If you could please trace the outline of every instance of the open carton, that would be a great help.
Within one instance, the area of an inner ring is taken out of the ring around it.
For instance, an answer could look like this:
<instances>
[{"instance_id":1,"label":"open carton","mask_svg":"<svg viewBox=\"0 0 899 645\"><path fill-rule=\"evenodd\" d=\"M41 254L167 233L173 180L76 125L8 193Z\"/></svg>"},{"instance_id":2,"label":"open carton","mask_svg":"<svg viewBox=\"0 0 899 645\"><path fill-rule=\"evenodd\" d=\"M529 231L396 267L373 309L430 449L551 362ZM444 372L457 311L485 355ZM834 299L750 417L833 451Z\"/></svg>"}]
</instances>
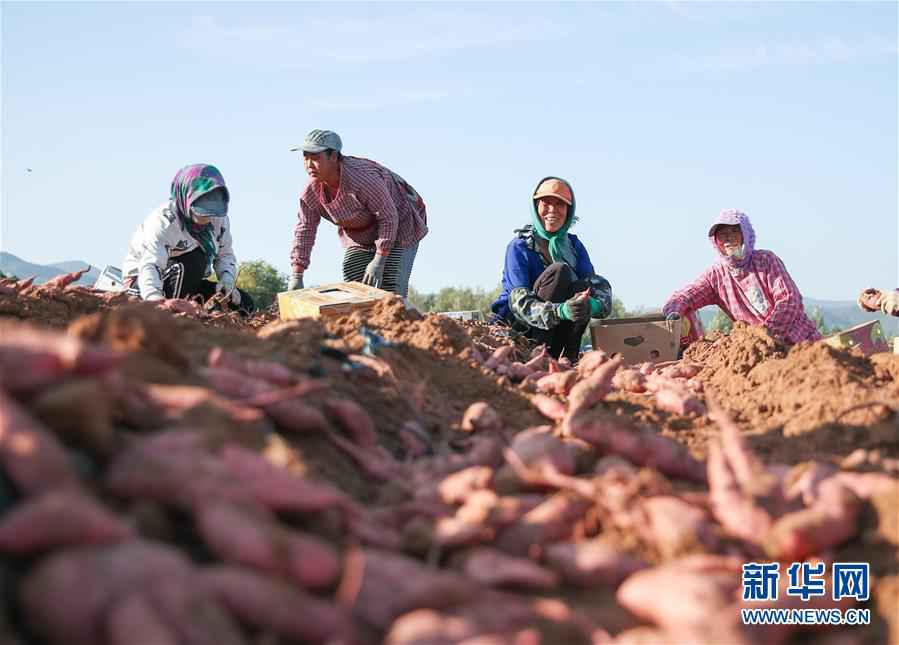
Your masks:
<instances>
[{"instance_id":1,"label":"open carton","mask_svg":"<svg viewBox=\"0 0 899 645\"><path fill-rule=\"evenodd\" d=\"M883 333L880 321L873 320L852 327L824 338L822 342L838 349L850 349L856 347L860 349L864 355L868 356L874 353L889 351L889 346Z\"/></svg>"},{"instance_id":2,"label":"open carton","mask_svg":"<svg viewBox=\"0 0 899 645\"><path fill-rule=\"evenodd\" d=\"M394 295L389 292L357 282L342 282L315 287L278 293L279 316L283 320L288 320L307 317L318 318L328 318L344 316L357 311L372 308L380 299Z\"/></svg>"},{"instance_id":3,"label":"open carton","mask_svg":"<svg viewBox=\"0 0 899 645\"><path fill-rule=\"evenodd\" d=\"M590 324L591 337L594 349L600 349L608 354L621 353L626 364L635 364L645 362L659 362L677 359L680 342L682 320L667 321L662 314L638 317L600 320L593 320Z\"/></svg>"}]
</instances>

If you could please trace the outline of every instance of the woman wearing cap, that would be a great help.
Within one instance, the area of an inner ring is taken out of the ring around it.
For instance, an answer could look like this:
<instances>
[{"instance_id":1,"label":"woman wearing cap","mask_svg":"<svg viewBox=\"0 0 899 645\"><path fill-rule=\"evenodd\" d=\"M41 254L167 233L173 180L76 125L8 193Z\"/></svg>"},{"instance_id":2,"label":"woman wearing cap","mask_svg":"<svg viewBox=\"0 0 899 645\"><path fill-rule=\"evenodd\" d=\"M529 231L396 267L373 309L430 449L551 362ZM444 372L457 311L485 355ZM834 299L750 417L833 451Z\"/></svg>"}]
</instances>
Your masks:
<instances>
[{"instance_id":1,"label":"woman wearing cap","mask_svg":"<svg viewBox=\"0 0 899 645\"><path fill-rule=\"evenodd\" d=\"M229 193L219 169L205 163L182 167L172 181L169 200L149 214L133 235L123 266L125 287L133 293L148 301L198 296L205 300L217 293L228 299L231 308L251 312L255 308L251 296L235 287L237 261L233 251L228 214ZM207 280L213 269L218 282Z\"/></svg>"},{"instance_id":2,"label":"woman wearing cap","mask_svg":"<svg viewBox=\"0 0 899 645\"><path fill-rule=\"evenodd\" d=\"M693 315L700 308L716 304L733 320L755 325L763 325L772 337L782 342L792 344L820 339L820 335L815 325L806 315L801 294L778 256L771 251L754 249L755 233L747 215L741 211L731 209L722 211L709 229L708 237L719 259L692 283L674 293L664 305L663 312L669 316ZM692 327L682 339L682 347L700 338L702 328Z\"/></svg>"},{"instance_id":3,"label":"woman wearing cap","mask_svg":"<svg viewBox=\"0 0 899 645\"><path fill-rule=\"evenodd\" d=\"M546 344L554 357L565 356L575 363L578 359L582 336L591 318L604 318L611 312L612 296L610 283L595 272L586 249L580 240L568 231L577 220L575 213L576 204L570 183L556 177L548 177L540 181L532 197L531 224L515 231L515 238L507 245L502 281L502 292L492 306L495 317L538 342Z\"/></svg>"},{"instance_id":4,"label":"woman wearing cap","mask_svg":"<svg viewBox=\"0 0 899 645\"><path fill-rule=\"evenodd\" d=\"M343 261L343 281L358 281L390 291L406 297L412 268L420 241L428 233L425 204L418 193L396 173L370 160L341 155L342 143L337 133L324 130L312 130L307 136L303 144L290 149L303 152L305 169L310 178L301 196L291 255L292 275L289 282L289 289L303 288L303 273L308 269L319 223L322 217L337 225L339 238L345 250Z\"/></svg>"}]
</instances>

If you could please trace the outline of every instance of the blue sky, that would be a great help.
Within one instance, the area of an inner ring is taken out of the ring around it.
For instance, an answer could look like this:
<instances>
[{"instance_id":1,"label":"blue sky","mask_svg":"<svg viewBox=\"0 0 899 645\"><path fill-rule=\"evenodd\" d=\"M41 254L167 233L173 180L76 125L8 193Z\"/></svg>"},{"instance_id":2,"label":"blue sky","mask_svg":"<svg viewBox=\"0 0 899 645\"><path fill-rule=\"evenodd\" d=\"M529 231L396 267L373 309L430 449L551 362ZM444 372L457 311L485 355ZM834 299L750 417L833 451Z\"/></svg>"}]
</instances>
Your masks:
<instances>
[{"instance_id":1,"label":"blue sky","mask_svg":"<svg viewBox=\"0 0 899 645\"><path fill-rule=\"evenodd\" d=\"M851 300L863 286L899 287L897 3L445 3L2 3L2 249L39 264L74 259L119 265L136 224L166 199L171 179L180 166L204 161L219 166L231 190L235 249L240 259L264 259L287 273L298 195L305 181L301 160L287 149L312 128L334 129L343 137L345 152L378 160L405 177L426 198L431 232L421 245L411 285L426 292L450 285L492 287L500 280L504 251L514 229L529 220L529 196L539 177L561 175L573 183L581 221L573 230L585 242L595 266L627 306L654 306L714 261L705 231L721 208L736 207L748 212L758 233L758 246L779 253L805 296ZM341 252L333 225L322 222L306 284L339 281Z\"/></svg>"}]
</instances>

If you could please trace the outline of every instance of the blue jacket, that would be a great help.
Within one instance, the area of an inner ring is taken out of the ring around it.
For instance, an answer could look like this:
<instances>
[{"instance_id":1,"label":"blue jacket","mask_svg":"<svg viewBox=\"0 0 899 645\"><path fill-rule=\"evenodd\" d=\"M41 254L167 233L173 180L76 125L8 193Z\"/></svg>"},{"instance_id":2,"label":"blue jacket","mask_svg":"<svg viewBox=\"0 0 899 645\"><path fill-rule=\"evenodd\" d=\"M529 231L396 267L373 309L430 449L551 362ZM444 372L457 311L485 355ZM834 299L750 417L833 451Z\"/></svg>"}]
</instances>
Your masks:
<instances>
[{"instance_id":1,"label":"blue jacket","mask_svg":"<svg viewBox=\"0 0 899 645\"><path fill-rule=\"evenodd\" d=\"M491 308L498 319L509 320L511 316L509 297L512 289L521 288L531 291L535 282L547 266L543 257L535 248L534 235L530 225L516 231L516 237L507 245L502 280L502 292ZM576 256L574 271L578 279L589 280L595 275L594 268L585 247L575 235L568 233L571 244Z\"/></svg>"}]
</instances>

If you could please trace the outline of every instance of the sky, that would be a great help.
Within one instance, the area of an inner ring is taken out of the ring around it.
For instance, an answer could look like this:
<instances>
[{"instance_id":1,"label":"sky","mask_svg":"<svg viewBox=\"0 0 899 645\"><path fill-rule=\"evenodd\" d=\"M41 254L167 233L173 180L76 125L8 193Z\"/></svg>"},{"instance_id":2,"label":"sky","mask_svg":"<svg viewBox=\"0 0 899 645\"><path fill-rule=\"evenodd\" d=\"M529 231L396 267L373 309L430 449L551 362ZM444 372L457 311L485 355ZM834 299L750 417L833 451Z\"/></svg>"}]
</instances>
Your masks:
<instances>
[{"instance_id":1,"label":"sky","mask_svg":"<svg viewBox=\"0 0 899 645\"><path fill-rule=\"evenodd\" d=\"M580 220L572 230L585 243L597 272L607 278L626 307L656 307L715 260L706 232L720 209L739 208L749 215L757 231L757 246L779 254L805 297L852 301L862 287L899 287L899 53L896 2L392 3L105 3L2 2L2 198L0 249L37 264L76 260L120 266L135 227L168 197L170 181L181 166L209 162L221 169L232 195L230 215L238 259L263 259L287 274L299 195L306 181L301 158L287 149L315 127L337 131L346 153L374 159L401 174L426 200L430 232L420 246L410 284L429 293L446 286L493 287L500 281L506 244L530 216L530 197L540 177L558 175L572 182ZM339 282L342 253L333 224L322 222L305 284Z\"/></svg>"}]
</instances>

